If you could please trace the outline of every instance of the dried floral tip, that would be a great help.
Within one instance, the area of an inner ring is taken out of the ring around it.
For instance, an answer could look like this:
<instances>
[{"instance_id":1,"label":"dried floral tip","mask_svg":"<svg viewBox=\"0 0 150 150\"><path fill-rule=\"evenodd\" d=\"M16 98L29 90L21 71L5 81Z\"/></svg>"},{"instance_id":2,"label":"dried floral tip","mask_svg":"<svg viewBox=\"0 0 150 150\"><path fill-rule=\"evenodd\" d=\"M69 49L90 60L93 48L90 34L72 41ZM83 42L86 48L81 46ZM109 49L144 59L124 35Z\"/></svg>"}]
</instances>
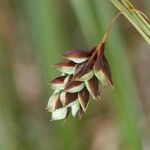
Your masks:
<instances>
[{"instance_id":1,"label":"dried floral tip","mask_svg":"<svg viewBox=\"0 0 150 150\"><path fill-rule=\"evenodd\" d=\"M90 53L86 51L80 50L72 50L67 52L62 56L66 58L67 58L67 59L72 61L76 63L82 63L86 61L87 60L88 60Z\"/></svg>"},{"instance_id":2,"label":"dried floral tip","mask_svg":"<svg viewBox=\"0 0 150 150\"><path fill-rule=\"evenodd\" d=\"M77 65L73 62L71 61L67 61L65 62L59 63L55 65L57 69L63 73L69 74L73 74L75 70L75 65Z\"/></svg>"},{"instance_id":3,"label":"dried floral tip","mask_svg":"<svg viewBox=\"0 0 150 150\"><path fill-rule=\"evenodd\" d=\"M86 112L86 110L89 100L89 93L86 88L82 89L78 94L78 98L81 106L84 112Z\"/></svg>"},{"instance_id":4,"label":"dried floral tip","mask_svg":"<svg viewBox=\"0 0 150 150\"><path fill-rule=\"evenodd\" d=\"M97 99L98 97L99 96L100 96L99 88L99 84L98 80L95 76L89 80L85 81L86 87L91 95L93 99Z\"/></svg>"}]
</instances>

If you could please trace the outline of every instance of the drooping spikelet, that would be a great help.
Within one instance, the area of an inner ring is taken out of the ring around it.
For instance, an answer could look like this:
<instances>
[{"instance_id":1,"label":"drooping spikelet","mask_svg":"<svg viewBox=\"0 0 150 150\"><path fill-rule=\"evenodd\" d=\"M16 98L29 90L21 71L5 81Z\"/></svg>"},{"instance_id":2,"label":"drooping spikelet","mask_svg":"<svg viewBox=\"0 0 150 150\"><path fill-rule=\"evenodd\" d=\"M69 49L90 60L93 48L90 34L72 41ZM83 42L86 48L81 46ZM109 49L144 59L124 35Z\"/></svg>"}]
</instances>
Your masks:
<instances>
[{"instance_id":1,"label":"drooping spikelet","mask_svg":"<svg viewBox=\"0 0 150 150\"><path fill-rule=\"evenodd\" d=\"M65 119L68 115L71 110L72 117L76 117L77 115L81 115L81 113L86 111L89 102L89 98L90 94L93 99L97 99L100 98L100 91L99 86L110 85L112 86L113 84L111 77L111 71L107 60L104 54L104 44L103 42L98 45L99 46L94 48L89 51L77 50L72 50L68 52L67 52L62 56L67 60L64 62L56 64L56 68L60 71L61 71L63 75L55 79L51 82L51 85L54 90L53 94L52 95L49 99L47 106L47 110L52 113L52 120L56 120Z\"/></svg>"}]
</instances>

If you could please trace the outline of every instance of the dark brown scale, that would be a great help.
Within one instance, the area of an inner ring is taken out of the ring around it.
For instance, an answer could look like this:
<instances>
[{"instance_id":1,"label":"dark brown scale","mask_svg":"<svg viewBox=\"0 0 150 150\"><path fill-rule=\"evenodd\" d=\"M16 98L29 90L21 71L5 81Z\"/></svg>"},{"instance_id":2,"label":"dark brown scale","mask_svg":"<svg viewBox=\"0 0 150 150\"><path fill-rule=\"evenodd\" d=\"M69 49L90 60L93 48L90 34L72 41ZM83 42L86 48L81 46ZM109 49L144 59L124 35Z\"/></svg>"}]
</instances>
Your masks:
<instances>
[{"instance_id":1,"label":"dark brown scale","mask_svg":"<svg viewBox=\"0 0 150 150\"><path fill-rule=\"evenodd\" d=\"M75 81L71 79L70 80L67 84L64 90L67 90L72 88L78 86L84 82L79 81Z\"/></svg>"},{"instance_id":2,"label":"dark brown scale","mask_svg":"<svg viewBox=\"0 0 150 150\"><path fill-rule=\"evenodd\" d=\"M100 95L99 88L99 83L98 79L94 76L94 77L87 81L89 85L90 91L91 89L92 94L95 98Z\"/></svg>"},{"instance_id":3,"label":"dark brown scale","mask_svg":"<svg viewBox=\"0 0 150 150\"><path fill-rule=\"evenodd\" d=\"M103 65L102 70L106 77L107 77L108 83L109 85L113 86L113 81L112 80L110 68L105 61L104 63L103 61Z\"/></svg>"},{"instance_id":4,"label":"dark brown scale","mask_svg":"<svg viewBox=\"0 0 150 150\"><path fill-rule=\"evenodd\" d=\"M83 62L85 63L77 64L75 69L74 78L80 77L83 70L87 62Z\"/></svg>"},{"instance_id":5,"label":"dark brown scale","mask_svg":"<svg viewBox=\"0 0 150 150\"><path fill-rule=\"evenodd\" d=\"M74 101L78 99L78 93L66 93L66 101L64 105L65 105L65 106Z\"/></svg>"},{"instance_id":6,"label":"dark brown scale","mask_svg":"<svg viewBox=\"0 0 150 150\"><path fill-rule=\"evenodd\" d=\"M79 101L80 99L80 103L83 110L85 111L87 105L89 101L89 93L87 89L85 88L81 90L78 94L79 98L80 97Z\"/></svg>"},{"instance_id":7,"label":"dark brown scale","mask_svg":"<svg viewBox=\"0 0 150 150\"><path fill-rule=\"evenodd\" d=\"M77 64L72 61L66 61L64 62L63 62L55 64L55 66L59 68L64 67L73 67Z\"/></svg>"},{"instance_id":8,"label":"dark brown scale","mask_svg":"<svg viewBox=\"0 0 150 150\"><path fill-rule=\"evenodd\" d=\"M77 58L90 57L90 53L88 51L80 50L73 50L69 51L63 54L63 57L68 58Z\"/></svg>"},{"instance_id":9,"label":"dark brown scale","mask_svg":"<svg viewBox=\"0 0 150 150\"><path fill-rule=\"evenodd\" d=\"M56 102L55 110L56 109L58 109L63 107L63 106L60 100L60 95L58 99Z\"/></svg>"},{"instance_id":10,"label":"dark brown scale","mask_svg":"<svg viewBox=\"0 0 150 150\"><path fill-rule=\"evenodd\" d=\"M55 79L52 81L51 80L51 84L59 84L63 83L65 78L66 78L66 76L62 76L60 77L59 77Z\"/></svg>"}]
</instances>

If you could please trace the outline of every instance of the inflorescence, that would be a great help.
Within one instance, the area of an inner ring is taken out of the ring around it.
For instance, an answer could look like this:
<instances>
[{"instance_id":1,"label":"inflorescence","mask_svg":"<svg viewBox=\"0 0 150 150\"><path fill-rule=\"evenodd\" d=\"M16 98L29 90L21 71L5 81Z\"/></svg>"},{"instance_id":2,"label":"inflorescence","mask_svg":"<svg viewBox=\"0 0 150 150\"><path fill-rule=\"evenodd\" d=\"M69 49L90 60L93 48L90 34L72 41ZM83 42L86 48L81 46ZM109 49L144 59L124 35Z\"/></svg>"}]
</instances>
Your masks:
<instances>
[{"instance_id":1,"label":"inflorescence","mask_svg":"<svg viewBox=\"0 0 150 150\"><path fill-rule=\"evenodd\" d=\"M90 96L94 99L100 99L100 87L103 86L108 85L112 86L113 84L111 76L111 72L110 67L106 58L104 54L104 48L105 42L101 42L97 47L93 48L89 51L81 50L73 50L66 52L63 56L66 60L66 61L59 63L55 65L57 69L61 72L61 76L51 81L51 86L54 90L53 94L52 95L49 99L47 106L47 111L52 113L52 120L58 120L65 119L71 111L72 117L81 116L82 112L86 112L86 111L89 101Z\"/></svg>"}]
</instances>

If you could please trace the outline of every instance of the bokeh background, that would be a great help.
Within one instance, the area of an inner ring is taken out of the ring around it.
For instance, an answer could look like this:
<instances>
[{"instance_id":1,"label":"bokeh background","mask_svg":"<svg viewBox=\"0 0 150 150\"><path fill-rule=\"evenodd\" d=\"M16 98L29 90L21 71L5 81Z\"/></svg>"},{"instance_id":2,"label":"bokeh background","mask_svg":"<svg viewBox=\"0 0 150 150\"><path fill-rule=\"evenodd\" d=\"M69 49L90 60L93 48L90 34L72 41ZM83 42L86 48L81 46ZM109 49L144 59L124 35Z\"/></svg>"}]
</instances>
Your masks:
<instances>
[{"instance_id":1,"label":"bokeh background","mask_svg":"<svg viewBox=\"0 0 150 150\"><path fill-rule=\"evenodd\" d=\"M150 54L150 48L141 36L127 20L123 16L113 25L113 29L106 44L106 52L112 71L114 86L114 90L108 87L102 88L102 101L95 101L91 100L86 114L84 114L80 120L70 117L65 121L50 122L50 115L45 110L46 105L51 92L49 82L59 74L53 66L56 63L61 60L60 55L65 51L78 48L83 49L91 49L99 42L112 18L118 12L109 0L0 0L0 150L94 150L150 150ZM149 16L150 0L135 0L134 3L138 9L144 12Z\"/></svg>"}]
</instances>

